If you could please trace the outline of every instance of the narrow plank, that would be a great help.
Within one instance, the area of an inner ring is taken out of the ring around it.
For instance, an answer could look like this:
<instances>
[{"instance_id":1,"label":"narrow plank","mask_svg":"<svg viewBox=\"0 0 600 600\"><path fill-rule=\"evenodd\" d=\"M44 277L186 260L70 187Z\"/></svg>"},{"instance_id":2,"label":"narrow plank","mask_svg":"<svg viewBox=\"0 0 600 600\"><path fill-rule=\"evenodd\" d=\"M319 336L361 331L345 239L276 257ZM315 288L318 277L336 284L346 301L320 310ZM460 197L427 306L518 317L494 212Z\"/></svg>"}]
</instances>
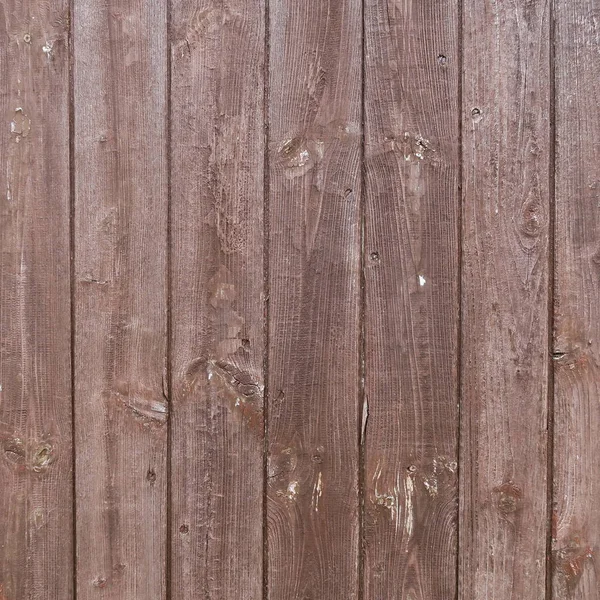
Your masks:
<instances>
[{"instance_id":1,"label":"narrow plank","mask_svg":"<svg viewBox=\"0 0 600 600\"><path fill-rule=\"evenodd\" d=\"M174 600L190 600L198 598L259 600L262 596L263 546L263 434L264 290L263 247L264 165L264 0L233 0L226 5L206 0L174 0L172 7L172 159L172 323L173 387L171 467L172 473L172 572L170 596Z\"/></svg>"},{"instance_id":2,"label":"narrow plank","mask_svg":"<svg viewBox=\"0 0 600 600\"><path fill-rule=\"evenodd\" d=\"M519 3L467 0L464 6L463 153L464 210L463 214L462 349L460 584L460 600L485 598L497 600L545 597L547 526L547 451L549 223L550 205L549 174L550 146L550 20L548 0L536 0Z\"/></svg>"},{"instance_id":3,"label":"narrow plank","mask_svg":"<svg viewBox=\"0 0 600 600\"><path fill-rule=\"evenodd\" d=\"M458 305L459 258L458 227L460 214L459 181L459 94L458 2L454 0L391 3L380 0L367 0L365 16L366 63L365 68L365 389L366 393L365 472L365 598L443 599L456 597L458 416Z\"/></svg>"},{"instance_id":4,"label":"narrow plank","mask_svg":"<svg viewBox=\"0 0 600 600\"><path fill-rule=\"evenodd\" d=\"M553 556L553 599L591 600L600 597L600 567L597 560L600 547L600 520L598 466L600 451L600 407L598 400L600 389L600 281L600 176L598 172L600 161L600 111L597 100L600 94L600 65L597 60L600 47L600 3L596 0L559 0L556 4L556 187L554 344L553 348L555 393Z\"/></svg>"},{"instance_id":5,"label":"narrow plank","mask_svg":"<svg viewBox=\"0 0 600 600\"><path fill-rule=\"evenodd\" d=\"M269 134L269 293L269 347L268 564L269 599L280 600L291 598L353 599L358 595L358 432L360 235L361 39L361 4L357 0L296 2L281 0L270 3Z\"/></svg>"},{"instance_id":6,"label":"narrow plank","mask_svg":"<svg viewBox=\"0 0 600 600\"><path fill-rule=\"evenodd\" d=\"M0 3L0 73L3 89L0 99L3 121L0 137L0 355L0 598L7 600L27 599L72 599L72 437L70 349L69 128L69 29L68 2L59 0L51 4L5 0Z\"/></svg>"},{"instance_id":7,"label":"narrow plank","mask_svg":"<svg viewBox=\"0 0 600 600\"><path fill-rule=\"evenodd\" d=\"M77 598L127 599L165 598L167 443L168 405L163 384L166 358L166 303L167 209L166 134L167 28L166 3L158 1L146 2L78 0L74 5L75 211L75 415L77 524Z\"/></svg>"},{"instance_id":8,"label":"narrow plank","mask_svg":"<svg viewBox=\"0 0 600 600\"><path fill-rule=\"evenodd\" d=\"M269 275L268 512L268 596L273 600L293 598L333 600L358 598L358 485L360 237L361 52L362 9L360 0L309 0L305 2L278 0L270 3L269 132Z\"/></svg>"}]
</instances>

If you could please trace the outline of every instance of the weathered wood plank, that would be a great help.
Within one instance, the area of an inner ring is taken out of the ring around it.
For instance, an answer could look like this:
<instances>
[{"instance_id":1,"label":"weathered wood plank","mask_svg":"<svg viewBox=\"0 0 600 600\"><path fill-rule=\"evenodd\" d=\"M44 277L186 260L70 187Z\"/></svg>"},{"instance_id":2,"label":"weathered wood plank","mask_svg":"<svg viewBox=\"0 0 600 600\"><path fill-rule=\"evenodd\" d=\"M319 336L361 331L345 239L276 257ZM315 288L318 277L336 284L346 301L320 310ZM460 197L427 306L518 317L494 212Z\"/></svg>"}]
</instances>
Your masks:
<instances>
[{"instance_id":1,"label":"weathered wood plank","mask_svg":"<svg viewBox=\"0 0 600 600\"><path fill-rule=\"evenodd\" d=\"M172 565L171 598L184 600L197 598L258 600L262 598L263 544L263 431L264 291L263 247L264 165L264 0L235 0L224 5L208 1L174 0L172 8L172 272L172 321L173 387L171 468L172 472Z\"/></svg>"},{"instance_id":2,"label":"weathered wood plank","mask_svg":"<svg viewBox=\"0 0 600 600\"><path fill-rule=\"evenodd\" d=\"M7 600L30 599L68 599L72 597L72 438L70 350L69 149L69 29L68 2L59 0L51 4L5 0L0 3L0 64L2 125L0 134L0 370L0 597Z\"/></svg>"},{"instance_id":3,"label":"weathered wood plank","mask_svg":"<svg viewBox=\"0 0 600 600\"><path fill-rule=\"evenodd\" d=\"M600 568L598 561L600 546L600 481L598 475L598 457L600 453L600 345L600 174L598 168L600 161L600 108L597 101L600 96L600 3L596 0L559 0L556 4L556 136L555 321L553 356L555 391L554 438L553 595L556 600L591 600L600 597Z\"/></svg>"},{"instance_id":4,"label":"weathered wood plank","mask_svg":"<svg viewBox=\"0 0 600 600\"><path fill-rule=\"evenodd\" d=\"M464 210L463 214L462 349L460 588L460 600L485 598L497 600L545 597L547 526L547 453L549 213L550 109L549 2L542 0L515 3L469 0L464 4L463 138Z\"/></svg>"},{"instance_id":5,"label":"weathered wood plank","mask_svg":"<svg viewBox=\"0 0 600 600\"><path fill-rule=\"evenodd\" d=\"M166 451L168 408L163 381L166 360L167 190L166 151L167 14L165 2L143 2L79 0L74 4L75 210L75 400L77 528L77 598L119 599L164 598L166 585Z\"/></svg>"},{"instance_id":6,"label":"weathered wood plank","mask_svg":"<svg viewBox=\"0 0 600 600\"><path fill-rule=\"evenodd\" d=\"M416 599L453 598L456 594L458 388L459 174L459 130L458 83L459 79L458 8L457 0L391 3L380 0L367 0L365 18L366 63L365 68L365 270L366 298L365 321L365 385L368 413L365 442L365 599L396 598Z\"/></svg>"},{"instance_id":7,"label":"weathered wood plank","mask_svg":"<svg viewBox=\"0 0 600 600\"><path fill-rule=\"evenodd\" d=\"M269 133L269 309L268 444L268 583L270 600L300 598L353 600L358 594L358 444L360 219L361 57L361 3L357 0L310 0L303 2L277 0L270 2Z\"/></svg>"}]
</instances>

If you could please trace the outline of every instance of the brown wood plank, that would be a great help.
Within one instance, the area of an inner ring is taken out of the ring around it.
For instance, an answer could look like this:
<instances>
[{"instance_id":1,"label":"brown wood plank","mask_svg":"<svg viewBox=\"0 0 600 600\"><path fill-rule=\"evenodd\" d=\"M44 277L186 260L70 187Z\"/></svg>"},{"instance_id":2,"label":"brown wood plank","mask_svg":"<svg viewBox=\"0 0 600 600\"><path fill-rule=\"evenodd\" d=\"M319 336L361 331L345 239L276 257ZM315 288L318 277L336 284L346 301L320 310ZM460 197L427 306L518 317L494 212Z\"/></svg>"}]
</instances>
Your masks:
<instances>
[{"instance_id":1,"label":"brown wood plank","mask_svg":"<svg viewBox=\"0 0 600 600\"><path fill-rule=\"evenodd\" d=\"M362 13L360 0L276 0L270 2L269 129L269 257L268 492L268 595L271 600L304 599L354 599L358 593L358 484L360 237L361 48Z\"/></svg>"},{"instance_id":2,"label":"brown wood plank","mask_svg":"<svg viewBox=\"0 0 600 600\"><path fill-rule=\"evenodd\" d=\"M600 64L598 60L600 48L600 3L596 0L559 0L556 4L556 186L554 346L553 344L555 397L554 433L553 591L553 599L590 600L600 597L600 520L598 462L600 451L600 303L600 175L598 169L600 162L600 106Z\"/></svg>"},{"instance_id":3,"label":"brown wood plank","mask_svg":"<svg viewBox=\"0 0 600 600\"><path fill-rule=\"evenodd\" d=\"M459 95L458 4L457 0L392 3L381 0L367 0L365 18L366 63L365 68L365 292L365 389L367 398L365 448L365 599L397 598L417 600L452 598L456 596L458 385L459 177Z\"/></svg>"},{"instance_id":4,"label":"brown wood plank","mask_svg":"<svg viewBox=\"0 0 600 600\"><path fill-rule=\"evenodd\" d=\"M191 0L174 0L172 7L172 218L172 311L173 395L171 468L172 472L172 562L171 599L178 600L202 598L258 600L262 598L263 544L263 466L264 428L263 422L264 300L263 237L264 175L264 0L235 0L224 4Z\"/></svg>"},{"instance_id":5,"label":"brown wood plank","mask_svg":"<svg viewBox=\"0 0 600 600\"><path fill-rule=\"evenodd\" d=\"M464 188L462 306L462 355L460 569L460 600L545 598L547 526L547 451L549 214L550 115L549 2L542 0L515 3L469 0L464 4L463 139L463 182Z\"/></svg>"},{"instance_id":6,"label":"brown wood plank","mask_svg":"<svg viewBox=\"0 0 600 600\"><path fill-rule=\"evenodd\" d=\"M69 154L69 29L68 2L61 0L51 3L5 0L0 3L0 65L2 126L0 132L0 551L0 597L4 600L34 599L65 600L72 597L72 439L70 345Z\"/></svg>"},{"instance_id":7,"label":"brown wood plank","mask_svg":"<svg viewBox=\"0 0 600 600\"><path fill-rule=\"evenodd\" d=\"M167 193L166 147L167 18L166 3L156 0L144 2L79 0L74 5L75 207L75 400L77 528L77 598L130 599L165 598L167 439L168 404L164 386L166 357Z\"/></svg>"}]
</instances>

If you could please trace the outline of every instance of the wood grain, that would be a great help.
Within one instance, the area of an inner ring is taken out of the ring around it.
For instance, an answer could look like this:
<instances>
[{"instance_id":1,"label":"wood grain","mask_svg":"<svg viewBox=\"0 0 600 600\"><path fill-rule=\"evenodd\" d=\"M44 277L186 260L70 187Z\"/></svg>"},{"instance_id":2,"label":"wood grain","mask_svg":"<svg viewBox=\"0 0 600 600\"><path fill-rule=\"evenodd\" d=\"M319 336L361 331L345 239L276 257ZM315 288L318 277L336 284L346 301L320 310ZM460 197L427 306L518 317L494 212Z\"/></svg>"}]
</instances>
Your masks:
<instances>
[{"instance_id":1,"label":"wood grain","mask_svg":"<svg viewBox=\"0 0 600 600\"><path fill-rule=\"evenodd\" d=\"M600 407L598 400L600 389L600 212L600 176L598 172L600 161L600 111L597 100L600 94L600 65L598 61L600 45L600 2L593 0L558 1L556 5L556 136L555 323L553 357L555 392L554 442L553 599L591 600L600 596L600 573L597 554L600 548L600 520L598 466L600 450Z\"/></svg>"},{"instance_id":2,"label":"wood grain","mask_svg":"<svg viewBox=\"0 0 600 600\"><path fill-rule=\"evenodd\" d=\"M64 600L72 597L72 520L73 514L70 340L69 183L69 23L67 2L59 0L51 4L5 0L0 3L0 76L2 83L0 145L0 595L3 600L33 599Z\"/></svg>"},{"instance_id":3,"label":"wood grain","mask_svg":"<svg viewBox=\"0 0 600 600\"><path fill-rule=\"evenodd\" d=\"M367 0L365 18L366 54L365 77L365 292L365 385L367 398L365 444L365 598L446 599L456 596L458 388L458 309L459 253L458 248L460 151L458 109L459 56L458 49L458 4L455 0L391 3L380 0Z\"/></svg>"},{"instance_id":4,"label":"wood grain","mask_svg":"<svg viewBox=\"0 0 600 600\"><path fill-rule=\"evenodd\" d=\"M272 600L295 599L351 600L358 595L358 488L360 231L361 49L361 3L356 0L310 0L303 2L277 0L270 2L269 123L269 255L268 500L268 597Z\"/></svg>"},{"instance_id":5,"label":"wood grain","mask_svg":"<svg viewBox=\"0 0 600 600\"><path fill-rule=\"evenodd\" d=\"M73 16L75 136L74 141L75 195L75 399L77 526L77 592L79 600L88 598L160 600L165 597L167 438L168 404L164 385L166 360L167 191L166 146L167 23L165 2L77 0Z\"/></svg>"},{"instance_id":6,"label":"wood grain","mask_svg":"<svg viewBox=\"0 0 600 600\"><path fill-rule=\"evenodd\" d=\"M172 7L172 87L171 91L172 187L172 309L173 398L171 459L172 481L172 558L171 599L195 598L260 600L263 592L263 464L264 436L263 408L264 312L263 225L264 188L264 8L262 0L238 0L225 4L206 1L174 0Z\"/></svg>"},{"instance_id":7,"label":"wood grain","mask_svg":"<svg viewBox=\"0 0 600 600\"><path fill-rule=\"evenodd\" d=\"M543 598L545 594L547 523L547 459L548 329L550 109L549 2L542 0L514 3L467 0L464 6L463 135L464 210L463 214L462 349L460 585L460 600Z\"/></svg>"}]
</instances>

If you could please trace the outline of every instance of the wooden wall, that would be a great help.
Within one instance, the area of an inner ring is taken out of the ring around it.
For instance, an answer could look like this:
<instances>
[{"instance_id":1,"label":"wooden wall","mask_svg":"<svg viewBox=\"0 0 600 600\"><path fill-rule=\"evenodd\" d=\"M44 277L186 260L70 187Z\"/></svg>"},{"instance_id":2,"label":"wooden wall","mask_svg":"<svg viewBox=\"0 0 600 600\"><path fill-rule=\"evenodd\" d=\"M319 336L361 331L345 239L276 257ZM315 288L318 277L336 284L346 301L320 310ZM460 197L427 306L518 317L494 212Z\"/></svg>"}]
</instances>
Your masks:
<instances>
[{"instance_id":1,"label":"wooden wall","mask_svg":"<svg viewBox=\"0 0 600 600\"><path fill-rule=\"evenodd\" d=\"M0 600L598 600L600 592L600 0L0 0L0 393Z\"/></svg>"}]
</instances>

